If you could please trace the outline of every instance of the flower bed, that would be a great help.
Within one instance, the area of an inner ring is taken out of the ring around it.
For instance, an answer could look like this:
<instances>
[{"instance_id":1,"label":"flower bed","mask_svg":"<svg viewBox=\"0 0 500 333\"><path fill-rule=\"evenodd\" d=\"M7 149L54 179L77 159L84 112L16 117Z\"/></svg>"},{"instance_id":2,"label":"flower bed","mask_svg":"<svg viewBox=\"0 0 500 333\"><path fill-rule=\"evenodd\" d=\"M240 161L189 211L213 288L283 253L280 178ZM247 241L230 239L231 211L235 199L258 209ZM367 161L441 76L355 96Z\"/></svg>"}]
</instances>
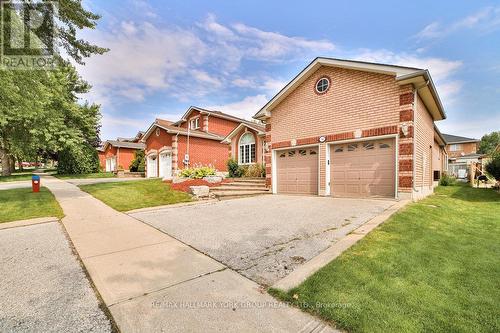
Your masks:
<instances>
[{"instance_id":1,"label":"flower bed","mask_svg":"<svg viewBox=\"0 0 500 333\"><path fill-rule=\"evenodd\" d=\"M206 181L202 179L188 179L188 180L178 183L174 184L170 181L166 181L166 183L170 183L171 189L178 191L186 192L189 193L189 190L190 186L203 186L214 187L219 186L224 183L232 182L232 180L228 180L226 179L221 182L217 183L211 183Z\"/></svg>"}]
</instances>

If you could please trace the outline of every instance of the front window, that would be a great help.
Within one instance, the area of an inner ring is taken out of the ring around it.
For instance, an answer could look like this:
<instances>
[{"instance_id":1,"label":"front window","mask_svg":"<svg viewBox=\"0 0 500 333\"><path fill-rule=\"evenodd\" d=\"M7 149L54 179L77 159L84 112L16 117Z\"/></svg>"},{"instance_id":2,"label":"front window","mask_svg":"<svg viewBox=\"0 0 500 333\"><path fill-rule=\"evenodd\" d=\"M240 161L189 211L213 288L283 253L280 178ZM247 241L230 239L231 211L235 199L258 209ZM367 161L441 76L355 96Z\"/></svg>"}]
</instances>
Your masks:
<instances>
[{"instance_id":1,"label":"front window","mask_svg":"<svg viewBox=\"0 0 500 333\"><path fill-rule=\"evenodd\" d=\"M450 151L460 151L461 149L461 145L459 144L453 144L451 145L450 146Z\"/></svg>"},{"instance_id":2,"label":"front window","mask_svg":"<svg viewBox=\"0 0 500 333\"><path fill-rule=\"evenodd\" d=\"M256 148L254 135L251 133L246 133L240 138L239 145L239 164L248 164L255 163L256 159Z\"/></svg>"},{"instance_id":3,"label":"front window","mask_svg":"<svg viewBox=\"0 0 500 333\"><path fill-rule=\"evenodd\" d=\"M199 119L200 119L198 116L197 118L191 119L190 122L190 129L198 129L200 127L199 124Z\"/></svg>"}]
</instances>

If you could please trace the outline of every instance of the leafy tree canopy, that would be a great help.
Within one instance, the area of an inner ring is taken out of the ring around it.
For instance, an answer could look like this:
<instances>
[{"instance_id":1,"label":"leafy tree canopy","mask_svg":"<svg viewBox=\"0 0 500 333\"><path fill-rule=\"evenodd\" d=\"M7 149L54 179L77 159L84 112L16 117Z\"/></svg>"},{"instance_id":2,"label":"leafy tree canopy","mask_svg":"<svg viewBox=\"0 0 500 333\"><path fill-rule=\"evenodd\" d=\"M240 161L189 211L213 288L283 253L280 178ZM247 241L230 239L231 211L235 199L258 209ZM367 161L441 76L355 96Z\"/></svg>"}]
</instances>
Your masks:
<instances>
[{"instance_id":1,"label":"leafy tree canopy","mask_svg":"<svg viewBox=\"0 0 500 333\"><path fill-rule=\"evenodd\" d=\"M496 131L489 134L484 135L481 139L481 140L479 144L479 153L484 154L491 154L500 143L500 131Z\"/></svg>"}]
</instances>

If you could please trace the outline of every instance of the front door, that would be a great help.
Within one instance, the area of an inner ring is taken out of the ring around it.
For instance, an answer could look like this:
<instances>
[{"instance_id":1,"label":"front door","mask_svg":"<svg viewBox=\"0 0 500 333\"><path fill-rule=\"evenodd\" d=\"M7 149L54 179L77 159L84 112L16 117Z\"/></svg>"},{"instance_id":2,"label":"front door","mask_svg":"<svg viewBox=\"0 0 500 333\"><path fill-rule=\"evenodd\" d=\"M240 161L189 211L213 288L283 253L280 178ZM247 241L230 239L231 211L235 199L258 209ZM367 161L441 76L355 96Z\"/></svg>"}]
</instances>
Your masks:
<instances>
[{"instance_id":1,"label":"front door","mask_svg":"<svg viewBox=\"0 0 500 333\"><path fill-rule=\"evenodd\" d=\"M148 156L147 161L147 177L150 178L154 178L158 176L158 172L157 156L155 155L151 156Z\"/></svg>"},{"instance_id":2,"label":"front door","mask_svg":"<svg viewBox=\"0 0 500 333\"><path fill-rule=\"evenodd\" d=\"M162 178L171 178L172 176L172 156L170 152L167 152L160 154L160 158L159 162L160 167L159 168L159 177Z\"/></svg>"}]
</instances>

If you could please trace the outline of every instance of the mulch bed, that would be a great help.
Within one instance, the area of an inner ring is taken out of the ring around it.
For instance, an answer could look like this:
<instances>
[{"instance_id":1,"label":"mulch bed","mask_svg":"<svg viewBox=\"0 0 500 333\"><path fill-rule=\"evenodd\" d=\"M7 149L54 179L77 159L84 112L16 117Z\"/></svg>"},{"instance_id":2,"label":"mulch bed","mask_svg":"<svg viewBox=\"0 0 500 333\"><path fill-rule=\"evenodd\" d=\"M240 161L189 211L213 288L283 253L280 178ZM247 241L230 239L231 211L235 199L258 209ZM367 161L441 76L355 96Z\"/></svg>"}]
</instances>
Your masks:
<instances>
[{"instance_id":1,"label":"mulch bed","mask_svg":"<svg viewBox=\"0 0 500 333\"><path fill-rule=\"evenodd\" d=\"M211 183L206 181L202 179L191 179L183 182L174 184L172 181L164 181L169 184L172 189L178 191L182 191L188 193L189 193L189 187L192 186L202 186L215 187L225 183L229 183L233 181L229 179L225 179L221 182L217 183Z\"/></svg>"}]
</instances>

